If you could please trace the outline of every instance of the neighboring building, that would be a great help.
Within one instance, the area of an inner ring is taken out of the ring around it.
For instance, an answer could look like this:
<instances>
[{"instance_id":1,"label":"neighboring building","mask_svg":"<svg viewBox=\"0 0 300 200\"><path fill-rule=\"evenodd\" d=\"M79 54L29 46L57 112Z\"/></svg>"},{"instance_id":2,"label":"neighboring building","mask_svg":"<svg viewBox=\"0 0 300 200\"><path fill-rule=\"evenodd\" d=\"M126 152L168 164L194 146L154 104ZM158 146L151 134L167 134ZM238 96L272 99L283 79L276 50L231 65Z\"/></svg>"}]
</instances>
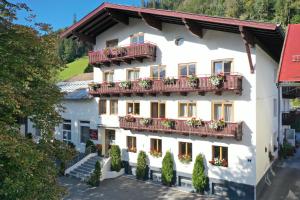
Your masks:
<instances>
[{"instance_id":1,"label":"neighboring building","mask_svg":"<svg viewBox=\"0 0 300 200\"><path fill-rule=\"evenodd\" d=\"M277 156L278 118L278 90L276 86L276 76L284 35L281 27L274 24L206 16L179 12L123 6L105 3L65 31L61 37L76 38L94 44L94 51L89 53L90 64L94 65L94 77L95 87L90 89L90 94L94 96L99 105L90 110L88 121L98 122L99 140L103 147L103 154L107 154L111 144L116 144L120 146L127 173L135 173L138 151L145 150L149 159L149 178L159 182L163 156L169 150L173 155L175 163L176 186L190 188L193 167L196 156L202 153L205 157L205 164L210 182L210 193L227 196L233 199L254 199L256 191L260 190L265 182L264 176L272 164L271 155ZM193 116L204 121L192 127L187 124ZM212 124L222 118L227 125ZM216 75L223 74L220 79L210 79L211 75ZM197 75L196 79L186 78ZM75 109L82 109L78 105ZM188 158L183 162L182 158ZM73 110L77 113L82 111Z\"/></svg>"}]
</instances>

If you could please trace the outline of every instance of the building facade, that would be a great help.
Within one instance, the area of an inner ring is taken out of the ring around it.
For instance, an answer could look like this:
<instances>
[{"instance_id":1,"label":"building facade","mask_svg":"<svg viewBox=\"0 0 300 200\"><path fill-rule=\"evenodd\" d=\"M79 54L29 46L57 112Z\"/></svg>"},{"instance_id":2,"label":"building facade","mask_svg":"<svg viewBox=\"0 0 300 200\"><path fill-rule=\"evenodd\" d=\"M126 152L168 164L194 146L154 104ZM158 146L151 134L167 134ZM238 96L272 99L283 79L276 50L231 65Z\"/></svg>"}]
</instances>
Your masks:
<instances>
[{"instance_id":1,"label":"building facade","mask_svg":"<svg viewBox=\"0 0 300 200\"><path fill-rule=\"evenodd\" d=\"M191 177L196 156L202 154L205 158L205 165L210 183L209 193L241 199L254 199L257 187L272 164L271 155L277 158L278 136L278 122L279 118L278 105L279 98L276 83L279 56L283 41L283 37L277 25L203 16L159 10L146 9L110 4L103 4L76 24L63 33L62 37L75 37L94 44L94 50L89 53L90 64L94 65L94 83L89 92L94 96L97 103L93 110L90 121L98 122L98 142L102 144L102 154L107 154L111 145L116 143L121 149L123 162L127 173L134 174L139 150L148 154L149 178L154 181L160 181L162 160L167 150L172 153L175 165L174 170L174 184L180 187L192 189ZM270 45L269 37L273 37L276 45Z\"/></svg>"}]
</instances>

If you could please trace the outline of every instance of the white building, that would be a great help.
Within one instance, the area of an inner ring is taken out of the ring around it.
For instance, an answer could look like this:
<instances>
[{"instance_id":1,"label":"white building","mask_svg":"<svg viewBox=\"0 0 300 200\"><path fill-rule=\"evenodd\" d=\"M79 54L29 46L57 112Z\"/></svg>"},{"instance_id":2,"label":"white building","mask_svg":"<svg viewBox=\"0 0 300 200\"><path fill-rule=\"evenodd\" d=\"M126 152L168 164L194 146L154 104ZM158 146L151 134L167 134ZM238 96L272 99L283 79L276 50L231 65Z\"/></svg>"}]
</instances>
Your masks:
<instances>
[{"instance_id":1,"label":"white building","mask_svg":"<svg viewBox=\"0 0 300 200\"><path fill-rule=\"evenodd\" d=\"M210 193L228 196L233 199L254 199L256 191L263 187L265 181L264 176L272 164L270 154L277 157L278 124L278 90L276 86L276 75L284 37L281 27L274 24L245 21L234 19L213 17L170 11L139 8L105 3L65 31L61 37L75 37L94 44L94 52L89 53L90 63L94 65L94 80L98 87L90 90L90 94L94 96L99 105L94 105L88 119L94 129L98 120L99 141L103 147L103 153L106 154L111 144L118 144L122 151L122 157L127 173L134 173L138 152L145 151L149 159L149 179L158 180L163 157L168 150L174 155L176 179L173 184L184 187L189 185L195 159L198 154L205 155L205 163L210 182ZM226 125L215 130L209 126L211 120L219 120L221 117L226 121ZM224 83L221 79L220 85L214 86L208 77L223 72ZM204 121L196 127L188 126L185 122L193 117ZM77 114L87 112L87 108L74 105L76 109L66 119L73 119L73 113ZM182 162L182 156L191 157L190 161ZM224 160L219 167L214 161L215 159ZM193 75L199 77L193 81L187 78ZM149 154L155 149L158 157ZM168 80L167 76L176 80ZM152 80L142 82L141 79ZM121 81L124 87L119 86ZM78 131L79 124L74 132Z\"/></svg>"}]
</instances>

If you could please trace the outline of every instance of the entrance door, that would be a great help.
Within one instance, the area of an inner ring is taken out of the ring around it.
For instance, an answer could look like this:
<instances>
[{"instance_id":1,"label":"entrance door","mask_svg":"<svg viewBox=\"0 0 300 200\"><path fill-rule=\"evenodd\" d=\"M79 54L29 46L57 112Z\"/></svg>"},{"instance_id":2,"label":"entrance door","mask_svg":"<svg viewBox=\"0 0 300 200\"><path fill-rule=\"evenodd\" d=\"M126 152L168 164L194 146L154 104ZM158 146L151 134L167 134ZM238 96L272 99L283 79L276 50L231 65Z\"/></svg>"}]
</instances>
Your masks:
<instances>
[{"instance_id":1,"label":"entrance door","mask_svg":"<svg viewBox=\"0 0 300 200\"><path fill-rule=\"evenodd\" d=\"M111 145L114 145L115 143L115 130L107 129L105 129L105 149L104 154L107 155L108 155L109 151L111 147Z\"/></svg>"}]
</instances>

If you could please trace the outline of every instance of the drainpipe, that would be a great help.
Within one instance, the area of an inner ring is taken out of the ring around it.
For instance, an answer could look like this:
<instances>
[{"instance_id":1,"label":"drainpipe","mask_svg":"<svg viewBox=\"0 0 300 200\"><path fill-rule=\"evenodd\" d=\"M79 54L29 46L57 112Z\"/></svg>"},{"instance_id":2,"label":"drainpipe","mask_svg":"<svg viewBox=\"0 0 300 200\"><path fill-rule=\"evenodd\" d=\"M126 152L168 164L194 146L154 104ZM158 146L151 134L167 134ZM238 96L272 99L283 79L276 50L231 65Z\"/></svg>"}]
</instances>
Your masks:
<instances>
[{"instance_id":1,"label":"drainpipe","mask_svg":"<svg viewBox=\"0 0 300 200\"><path fill-rule=\"evenodd\" d=\"M282 117L281 112L281 88L282 88L279 83L277 83L278 93L278 124L277 139L277 146L278 150L277 148L278 152L277 150L278 157L279 156L280 144L280 139L281 123L281 115Z\"/></svg>"}]
</instances>

